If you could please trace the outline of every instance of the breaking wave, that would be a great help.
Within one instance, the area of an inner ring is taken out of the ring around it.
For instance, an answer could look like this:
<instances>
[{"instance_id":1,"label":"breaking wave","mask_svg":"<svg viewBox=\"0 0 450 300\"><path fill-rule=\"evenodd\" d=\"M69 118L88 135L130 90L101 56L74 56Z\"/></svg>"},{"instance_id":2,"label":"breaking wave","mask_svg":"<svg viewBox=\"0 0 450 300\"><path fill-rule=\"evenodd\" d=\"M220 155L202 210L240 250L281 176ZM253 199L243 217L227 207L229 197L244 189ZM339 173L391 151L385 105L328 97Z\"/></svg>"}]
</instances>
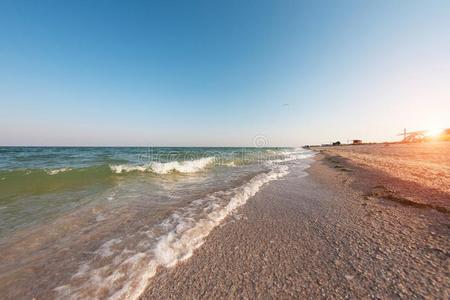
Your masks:
<instances>
[{"instance_id":1,"label":"breaking wave","mask_svg":"<svg viewBox=\"0 0 450 300\"><path fill-rule=\"evenodd\" d=\"M71 168L59 168L61 169L46 170L46 173L49 175L55 175L59 173L66 172L72 170Z\"/></svg>"},{"instance_id":2,"label":"breaking wave","mask_svg":"<svg viewBox=\"0 0 450 300\"><path fill-rule=\"evenodd\" d=\"M142 172L152 172L158 174L168 174L173 172L186 173L194 173L199 171L203 169L208 165L214 162L214 157L207 157L194 160L183 161L161 162L152 162L148 164L144 165L129 165L125 164L121 165L114 165L110 166L111 170L115 173L121 173L137 171Z\"/></svg>"},{"instance_id":3,"label":"breaking wave","mask_svg":"<svg viewBox=\"0 0 450 300\"><path fill-rule=\"evenodd\" d=\"M281 152L282 158L271 160L271 163L280 163L287 162L295 160L309 158L315 155L314 154L314 153L308 151L304 151L304 150L300 148L297 148L293 150L295 151L285 151Z\"/></svg>"}]
</instances>

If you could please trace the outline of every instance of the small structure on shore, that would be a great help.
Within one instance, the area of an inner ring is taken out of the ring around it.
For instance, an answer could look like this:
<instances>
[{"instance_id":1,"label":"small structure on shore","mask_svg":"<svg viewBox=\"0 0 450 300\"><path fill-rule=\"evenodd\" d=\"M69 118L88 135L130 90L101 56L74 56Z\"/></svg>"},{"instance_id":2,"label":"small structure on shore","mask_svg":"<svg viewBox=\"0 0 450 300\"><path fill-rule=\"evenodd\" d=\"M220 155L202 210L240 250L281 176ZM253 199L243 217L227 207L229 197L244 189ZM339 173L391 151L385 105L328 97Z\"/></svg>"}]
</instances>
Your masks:
<instances>
[{"instance_id":1,"label":"small structure on shore","mask_svg":"<svg viewBox=\"0 0 450 300\"><path fill-rule=\"evenodd\" d=\"M403 135L403 139L402 141L403 143L407 143L420 142L424 140L426 131L423 130L419 131L407 132L405 128L403 133L397 134L399 135Z\"/></svg>"},{"instance_id":2,"label":"small structure on shore","mask_svg":"<svg viewBox=\"0 0 450 300\"><path fill-rule=\"evenodd\" d=\"M332 145L335 146L340 146L341 144L341 142L339 141L335 141L337 142L333 142Z\"/></svg>"},{"instance_id":3,"label":"small structure on shore","mask_svg":"<svg viewBox=\"0 0 450 300\"><path fill-rule=\"evenodd\" d=\"M402 132L397 135L402 135L403 137L402 143L415 143L419 142L438 141L450 141L450 128L445 129L425 130L415 131L411 132L407 132L405 127L403 134Z\"/></svg>"},{"instance_id":4,"label":"small structure on shore","mask_svg":"<svg viewBox=\"0 0 450 300\"><path fill-rule=\"evenodd\" d=\"M354 139L353 141L352 139L352 144L354 145L358 145L362 144L362 140L358 139Z\"/></svg>"}]
</instances>

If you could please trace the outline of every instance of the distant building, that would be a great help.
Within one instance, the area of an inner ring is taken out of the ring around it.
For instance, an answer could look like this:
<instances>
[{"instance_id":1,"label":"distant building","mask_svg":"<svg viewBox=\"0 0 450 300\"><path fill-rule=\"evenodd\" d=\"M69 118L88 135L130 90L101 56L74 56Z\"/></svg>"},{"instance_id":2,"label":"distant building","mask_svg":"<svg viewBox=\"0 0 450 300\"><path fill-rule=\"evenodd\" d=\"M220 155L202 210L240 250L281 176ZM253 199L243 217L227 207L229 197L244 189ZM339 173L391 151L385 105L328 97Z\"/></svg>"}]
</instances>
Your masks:
<instances>
[{"instance_id":1,"label":"distant building","mask_svg":"<svg viewBox=\"0 0 450 300\"><path fill-rule=\"evenodd\" d=\"M352 140L352 144L355 145L357 145L362 144L362 140L356 139L354 140Z\"/></svg>"}]
</instances>

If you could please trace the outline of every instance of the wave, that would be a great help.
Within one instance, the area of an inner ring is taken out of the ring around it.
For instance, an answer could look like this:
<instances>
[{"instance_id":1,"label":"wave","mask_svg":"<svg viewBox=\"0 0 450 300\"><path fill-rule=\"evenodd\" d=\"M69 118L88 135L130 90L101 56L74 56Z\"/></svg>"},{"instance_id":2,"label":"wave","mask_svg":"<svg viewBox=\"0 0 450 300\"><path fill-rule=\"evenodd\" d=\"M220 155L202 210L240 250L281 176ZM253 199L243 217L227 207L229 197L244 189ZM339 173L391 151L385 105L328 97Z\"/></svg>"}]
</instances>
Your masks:
<instances>
[{"instance_id":1,"label":"wave","mask_svg":"<svg viewBox=\"0 0 450 300\"><path fill-rule=\"evenodd\" d=\"M72 278L73 282L56 288L58 299L83 299L87 295L92 298L127 299L137 299L145 289L149 279L155 275L158 267L171 267L191 256L195 250L203 244L205 237L229 215L245 203L260 190L262 186L269 182L280 178L288 174L288 166L282 165L274 165L271 171L259 174L240 186L224 191L215 192L192 202L189 206L176 211L158 226L155 231L149 230L138 232L137 236L141 235L147 237L139 243L136 251L132 251L125 246L128 242L115 239L104 243L95 253L91 260L80 266L79 270ZM99 266L98 262L106 256L111 257L115 254L106 265ZM112 249L120 243L124 243L123 250L114 253ZM166 232L155 237L153 232ZM149 242L153 239L153 243Z\"/></svg>"},{"instance_id":2,"label":"wave","mask_svg":"<svg viewBox=\"0 0 450 300\"><path fill-rule=\"evenodd\" d=\"M226 167L235 167L243 165L261 162L261 157L257 156L252 160L253 157L243 157L236 155L235 157L222 159L215 156L204 157L199 159L191 160L163 162L152 162L143 165L139 165L127 163L117 164L102 164L76 168L67 166L58 168L0 170L0 189L2 192L0 195L0 201L18 198L25 195L38 195L63 191L70 189L74 190L99 184L113 184L115 175L123 176L128 174L131 175L137 172L149 172L157 174L184 173L188 174L202 171L209 166L213 164ZM300 149L291 149L293 150L272 151L279 154L275 157L267 157L269 164L273 164L282 163L311 156L310 152Z\"/></svg>"},{"instance_id":3,"label":"wave","mask_svg":"<svg viewBox=\"0 0 450 300\"><path fill-rule=\"evenodd\" d=\"M148 167L146 166L139 166L133 165L124 164L120 165L110 165L110 167L111 171L118 174L123 173L136 171L140 171L143 172L148 170Z\"/></svg>"},{"instance_id":4,"label":"wave","mask_svg":"<svg viewBox=\"0 0 450 300\"><path fill-rule=\"evenodd\" d=\"M214 162L214 157L207 157L195 160L181 161L176 161L161 163L163 162L152 162L148 164L144 165L129 165L125 164L121 165L111 165L110 167L113 172L118 174L123 173L136 171L143 172L149 171L158 174L167 174L175 172L184 173L194 173L199 171L203 169L208 165Z\"/></svg>"},{"instance_id":5,"label":"wave","mask_svg":"<svg viewBox=\"0 0 450 300\"><path fill-rule=\"evenodd\" d=\"M55 175L59 173L66 172L72 170L71 168L59 168L61 169L46 170L46 173L50 175Z\"/></svg>"},{"instance_id":6,"label":"wave","mask_svg":"<svg viewBox=\"0 0 450 300\"><path fill-rule=\"evenodd\" d=\"M68 190L75 190L98 184L109 184L112 178L112 173L108 166L104 165L95 166L80 168L37 169L0 170L0 189L3 193L0 193L0 201L9 199L18 198L27 195L38 195Z\"/></svg>"},{"instance_id":7,"label":"wave","mask_svg":"<svg viewBox=\"0 0 450 300\"><path fill-rule=\"evenodd\" d=\"M283 151L280 153L282 157L283 158L273 159L269 162L274 163L281 163L308 158L314 156L314 152L300 148L297 148L293 150L295 151Z\"/></svg>"},{"instance_id":8,"label":"wave","mask_svg":"<svg viewBox=\"0 0 450 300\"><path fill-rule=\"evenodd\" d=\"M210 164L214 161L214 157L201 158L201 159L186 161L176 161L164 163L156 162L141 166L128 164L114 165L97 165L86 167L75 168L67 167L51 169L28 169L0 170L0 201L18 198L30 195L40 195L48 193L54 193L69 190L75 190L100 184L112 184L114 180L114 175L122 173L141 172L152 172L158 174L167 174L175 172L182 173L192 173L200 171Z\"/></svg>"}]
</instances>

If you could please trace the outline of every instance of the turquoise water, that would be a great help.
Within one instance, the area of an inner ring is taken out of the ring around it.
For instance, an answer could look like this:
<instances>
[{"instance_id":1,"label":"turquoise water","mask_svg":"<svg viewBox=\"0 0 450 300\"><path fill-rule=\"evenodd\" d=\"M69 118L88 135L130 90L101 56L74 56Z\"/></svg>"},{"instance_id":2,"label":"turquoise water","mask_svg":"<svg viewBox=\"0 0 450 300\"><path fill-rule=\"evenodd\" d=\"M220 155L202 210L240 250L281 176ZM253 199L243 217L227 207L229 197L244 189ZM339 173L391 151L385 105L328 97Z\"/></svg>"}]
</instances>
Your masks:
<instances>
[{"instance_id":1,"label":"turquoise water","mask_svg":"<svg viewBox=\"0 0 450 300\"><path fill-rule=\"evenodd\" d=\"M276 157L281 148L161 148L114 147L109 148L75 147L5 147L0 149L0 237L7 232L51 217L93 200L93 196L113 187L127 179L131 182L133 177L136 181L143 180L139 177L145 176L147 180L160 181L163 175L182 175L208 172L212 175L220 169L226 174L230 166L248 166L260 160ZM246 167L246 171L263 169L258 167L251 168ZM185 166L182 162L188 162Z\"/></svg>"},{"instance_id":2,"label":"turquoise water","mask_svg":"<svg viewBox=\"0 0 450 300\"><path fill-rule=\"evenodd\" d=\"M77 299L93 298L102 299L114 296L119 299L135 299L145 286L146 280L154 275L158 267L171 267L179 261L188 258L215 226L255 194L262 186L289 174L289 167L306 168L311 154L308 150L285 148L149 148L2 147L0 151L0 252L4 255L0 259L0 274L7 274L3 282L16 282L15 289L28 289L30 281L39 286L32 289L42 298ZM41 286L48 286L48 281L54 285L50 289L42 290ZM0 293L11 285L3 287L0 282ZM29 272L30 268L37 270L35 274ZM46 284L38 285L42 279Z\"/></svg>"}]
</instances>

